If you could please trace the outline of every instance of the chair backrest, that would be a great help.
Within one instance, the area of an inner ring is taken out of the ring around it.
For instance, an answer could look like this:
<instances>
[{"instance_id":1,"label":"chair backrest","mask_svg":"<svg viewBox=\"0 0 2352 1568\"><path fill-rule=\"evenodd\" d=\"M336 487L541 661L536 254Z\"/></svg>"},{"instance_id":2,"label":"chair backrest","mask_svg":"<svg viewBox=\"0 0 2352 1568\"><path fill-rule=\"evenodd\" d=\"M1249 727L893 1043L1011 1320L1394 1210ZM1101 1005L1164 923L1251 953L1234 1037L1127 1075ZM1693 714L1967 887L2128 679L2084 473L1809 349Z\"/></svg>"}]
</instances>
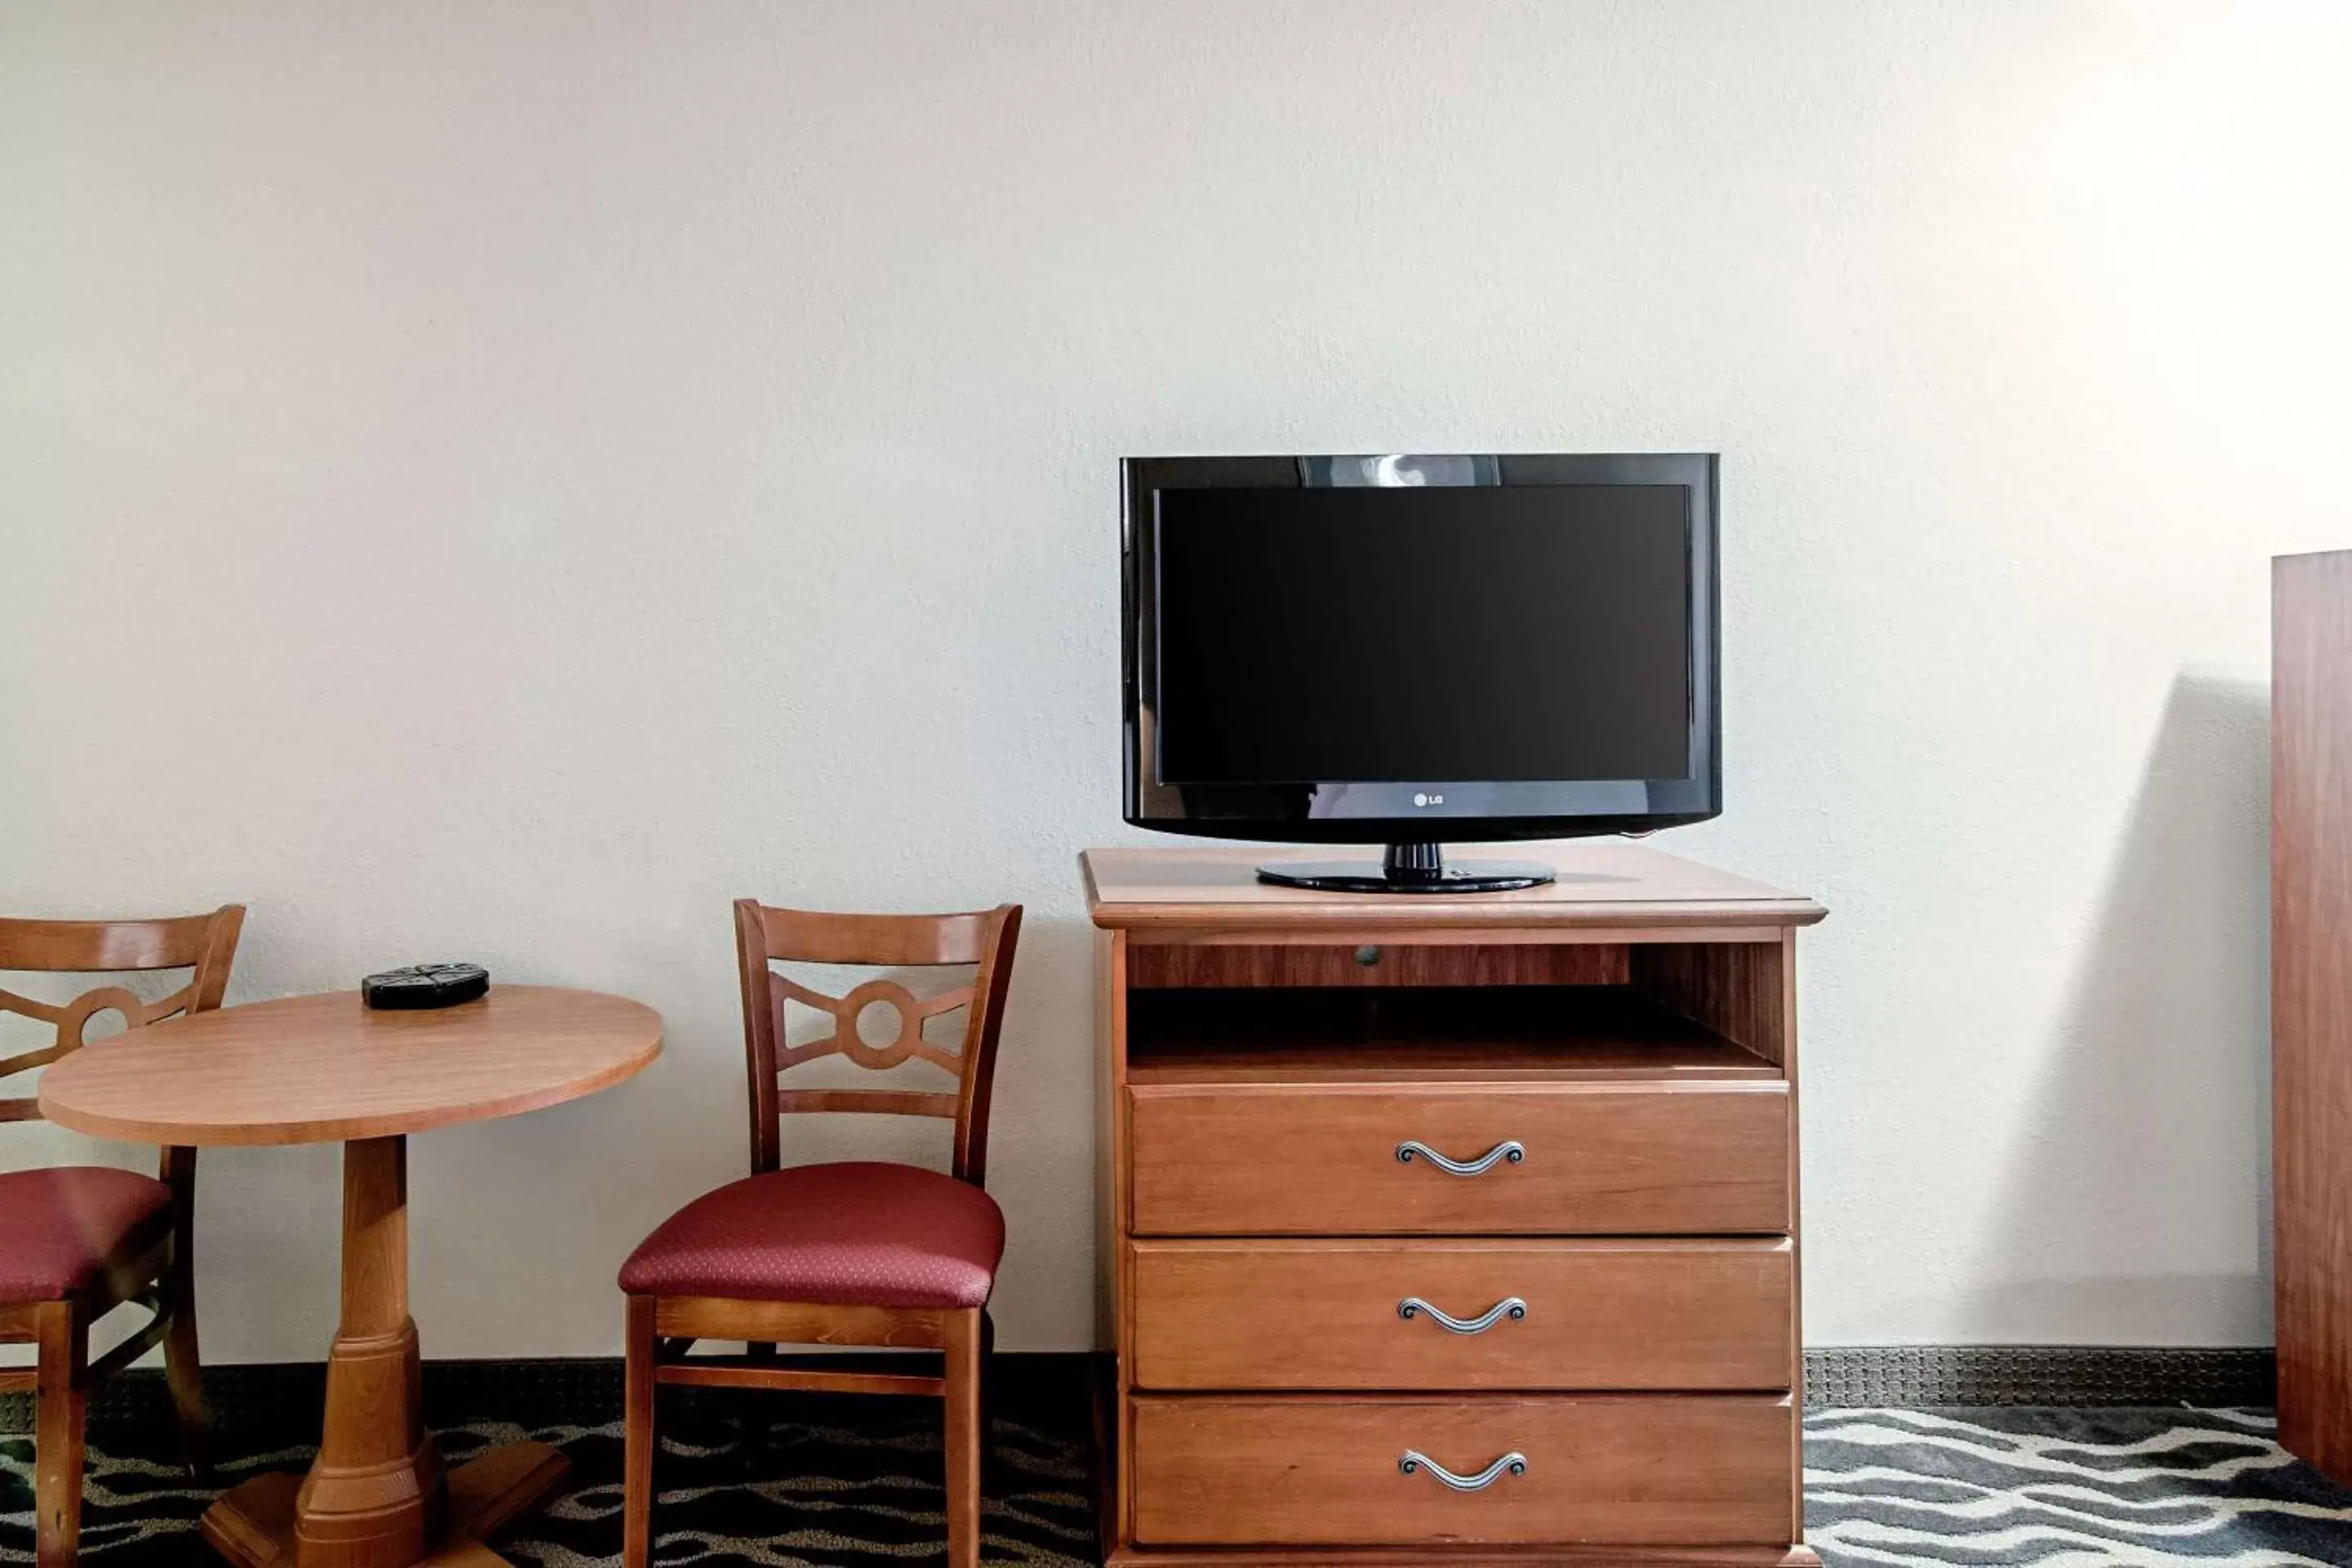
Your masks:
<instances>
[{"instance_id":1,"label":"chair backrest","mask_svg":"<svg viewBox=\"0 0 2352 1568\"><path fill-rule=\"evenodd\" d=\"M90 1018L111 1010L133 1029L178 1014L201 1012L219 1007L227 984L245 912L242 905L227 905L209 914L145 921L49 921L0 918L0 972L107 973L184 968L193 971L187 983L166 996L149 1002L121 984L100 985L61 1004L42 1003L0 988L0 1013L16 1013L55 1027L51 1044L0 1058L0 1079L47 1065L82 1046ZM40 1119L36 1099L0 1099L0 1122Z\"/></svg>"},{"instance_id":2,"label":"chair backrest","mask_svg":"<svg viewBox=\"0 0 2352 1568\"><path fill-rule=\"evenodd\" d=\"M935 915L836 914L773 908L746 898L735 903L751 1093L752 1171L762 1173L780 1165L780 1115L818 1111L880 1112L950 1118L955 1122L951 1174L977 1185L983 1183L994 1057L1022 918L1021 907L1008 903L986 911ZM804 1063L837 1054L864 1068L887 1070L916 1058L956 1075L956 1091L929 1093L905 1089L782 1089L779 1075ZM838 997L815 991L771 968L772 962L885 968L971 964L972 983L921 999L891 978L871 978ZM831 1034L801 1045L788 1042L783 1007L793 1000L832 1016ZM859 1015L878 1002L898 1011L899 1034L887 1045L871 1046L859 1035ZM924 1036L926 1022L960 1009L966 1012L961 1042L951 1048Z\"/></svg>"}]
</instances>

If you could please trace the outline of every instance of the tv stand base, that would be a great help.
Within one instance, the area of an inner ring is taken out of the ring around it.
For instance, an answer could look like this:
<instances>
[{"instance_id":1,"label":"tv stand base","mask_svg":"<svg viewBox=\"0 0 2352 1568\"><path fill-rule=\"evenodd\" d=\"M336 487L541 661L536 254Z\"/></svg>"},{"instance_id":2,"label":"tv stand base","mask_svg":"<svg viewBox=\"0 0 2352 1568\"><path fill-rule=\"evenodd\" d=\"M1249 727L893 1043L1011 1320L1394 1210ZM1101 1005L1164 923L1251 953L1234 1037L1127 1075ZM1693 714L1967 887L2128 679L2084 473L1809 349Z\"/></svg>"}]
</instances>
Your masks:
<instances>
[{"instance_id":1,"label":"tv stand base","mask_svg":"<svg viewBox=\"0 0 2352 1568\"><path fill-rule=\"evenodd\" d=\"M1360 861L1283 862L1256 868L1256 879L1265 883L1325 892L1391 894L1470 893L1520 890L1553 882L1556 874L1550 866L1532 861L1474 860L1446 865L1439 844L1417 842L1388 845L1381 864Z\"/></svg>"}]
</instances>

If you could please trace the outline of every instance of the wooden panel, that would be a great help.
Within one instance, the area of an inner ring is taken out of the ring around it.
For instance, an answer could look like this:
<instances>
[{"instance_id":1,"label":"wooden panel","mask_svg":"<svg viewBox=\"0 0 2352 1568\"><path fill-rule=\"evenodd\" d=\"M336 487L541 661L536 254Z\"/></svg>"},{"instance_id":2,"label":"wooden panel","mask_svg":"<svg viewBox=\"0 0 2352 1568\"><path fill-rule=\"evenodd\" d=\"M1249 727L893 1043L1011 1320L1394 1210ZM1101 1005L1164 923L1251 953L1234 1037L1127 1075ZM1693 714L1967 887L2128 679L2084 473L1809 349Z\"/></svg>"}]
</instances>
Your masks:
<instances>
[{"instance_id":1,"label":"wooden panel","mask_svg":"<svg viewBox=\"0 0 2352 1568\"><path fill-rule=\"evenodd\" d=\"M1580 944L1636 946L1658 942L1776 941L1790 922L1760 918L1754 922L1679 925L1671 921L1645 924L1481 923L1475 928L1422 924L1409 915L1381 920L1360 918L1334 924L1319 922L1290 926L1268 923L1228 927L1215 922L1129 930L1137 946L1296 945L1329 946L1336 942L1373 943L1388 948L1416 945L1446 946L1472 940L1482 945L1558 945L1569 935Z\"/></svg>"},{"instance_id":2,"label":"wooden panel","mask_svg":"<svg viewBox=\"0 0 2352 1568\"><path fill-rule=\"evenodd\" d=\"M1781 932L1778 993L1783 1053L1781 1066L1789 1086L1789 1184L1791 1246L1801 1258L1803 1219L1800 1144L1801 1125L1796 984L1796 931L1792 927ZM1788 1354L1792 1372L1792 1403L1797 1419L1790 1436L1789 1480L1793 1515L1801 1521L1804 1511L1803 1413L1803 1319L1802 1273L1801 1265L1792 1270Z\"/></svg>"},{"instance_id":3,"label":"wooden panel","mask_svg":"<svg viewBox=\"0 0 2352 1568\"><path fill-rule=\"evenodd\" d=\"M1765 1397L1493 1397L1317 1399L1140 1397L1134 1402L1135 1541L1177 1544L1641 1543L1703 1545L1790 1542L1799 1527L1790 1515L1786 1468L1793 1411L1788 1400ZM1502 1477L1482 1491L1456 1493L1425 1472L1403 1473L1399 1459L1410 1448L1454 1472L1474 1475L1509 1452L1525 1456L1526 1474Z\"/></svg>"},{"instance_id":4,"label":"wooden panel","mask_svg":"<svg viewBox=\"0 0 2352 1568\"><path fill-rule=\"evenodd\" d=\"M1097 952L1101 1037L1106 1052L1097 1086L1097 1113L1102 1123L1101 1179L1108 1184L1096 1194L1101 1236L1096 1266L1102 1270L1104 1342L1112 1348L1112 1405L1106 1422L1101 1493L1108 1510L1100 1524L1105 1552L1124 1536L1131 1510L1130 1477L1125 1426L1131 1388L1131 1286L1129 1253L1120 1243L1131 1230L1129 1119L1127 1113L1128 1029L1128 932L1100 929Z\"/></svg>"},{"instance_id":5,"label":"wooden panel","mask_svg":"<svg viewBox=\"0 0 2352 1568\"><path fill-rule=\"evenodd\" d=\"M1139 1085L1129 1089L1133 1235L1592 1234L1782 1233L1790 1219L1788 1100L1782 1083L1741 1083L1507 1089L1184 1088ZM1520 1163L1499 1162L1478 1176L1453 1176L1423 1159L1399 1160L1399 1147L1410 1139L1457 1162L1475 1161L1509 1140L1524 1145Z\"/></svg>"},{"instance_id":6,"label":"wooden panel","mask_svg":"<svg viewBox=\"0 0 2352 1568\"><path fill-rule=\"evenodd\" d=\"M944 1311L932 1310L749 1300L719 1298L657 1297L654 1331L664 1337L747 1341L804 1345L845 1345L901 1348L937 1348L942 1343Z\"/></svg>"},{"instance_id":7,"label":"wooden panel","mask_svg":"<svg viewBox=\"0 0 2352 1568\"><path fill-rule=\"evenodd\" d=\"M654 1381L662 1385L751 1388L772 1391L825 1392L845 1394L940 1396L946 1392L944 1378L766 1365L738 1361L717 1365L695 1359L659 1364Z\"/></svg>"},{"instance_id":8,"label":"wooden panel","mask_svg":"<svg viewBox=\"0 0 2352 1568\"><path fill-rule=\"evenodd\" d=\"M2352 884L2343 870L2352 853L2352 552L2280 558L2274 563L2272 788L2273 1223L2279 1441L2338 1481L2352 1482Z\"/></svg>"},{"instance_id":9,"label":"wooden panel","mask_svg":"<svg viewBox=\"0 0 2352 1568\"><path fill-rule=\"evenodd\" d=\"M1137 1547L1114 1544L1104 1547L1104 1568L1822 1568L1819 1555L1802 1545L1759 1544L1708 1547L1545 1543L1538 1546L1293 1547L1169 1546Z\"/></svg>"},{"instance_id":10,"label":"wooden panel","mask_svg":"<svg viewBox=\"0 0 2352 1568\"><path fill-rule=\"evenodd\" d=\"M1095 1202L1097 1347L1116 1346L1115 1307L1119 1239L1126 1228L1118 1200L1126 1189L1123 1154L1127 989L1121 980L1127 942L1123 933L1097 930L1094 934L1096 952L1096 1026L1102 1048L1097 1052L1094 1105L1096 1179Z\"/></svg>"},{"instance_id":11,"label":"wooden panel","mask_svg":"<svg viewBox=\"0 0 2352 1568\"><path fill-rule=\"evenodd\" d=\"M1813 923L1826 912L1811 901L1638 845L1592 843L1549 850L1524 846L1524 858L1549 858L1560 872L1555 883L1517 892L1421 897L1332 894L1262 885L1254 879L1257 865L1286 859L1330 858L1330 851L1272 847L1087 850L1082 858L1091 916L1097 924L1142 932L1202 928L1235 931L1418 928L1423 931L1475 931L1486 927L1763 926Z\"/></svg>"},{"instance_id":12,"label":"wooden panel","mask_svg":"<svg viewBox=\"0 0 2352 1568\"><path fill-rule=\"evenodd\" d=\"M850 1089L778 1090L775 1106L780 1114L819 1112L913 1115L953 1120L958 1116L961 1102L957 1093L930 1093L889 1089L865 1090Z\"/></svg>"},{"instance_id":13,"label":"wooden panel","mask_svg":"<svg viewBox=\"0 0 2352 1568\"><path fill-rule=\"evenodd\" d=\"M1209 989L1138 991L1130 994L1129 1074L1135 1082L1258 1082L1610 1079L1779 1079L1780 1069L1759 1056L1624 986L1528 986L1498 987Z\"/></svg>"},{"instance_id":14,"label":"wooden panel","mask_svg":"<svg viewBox=\"0 0 2352 1568\"><path fill-rule=\"evenodd\" d=\"M1630 963L1633 986L1664 1005L1774 1063L1786 1063L1790 1034L1783 1006L1783 943L1777 941L1765 943L1661 944L1643 947Z\"/></svg>"},{"instance_id":15,"label":"wooden panel","mask_svg":"<svg viewBox=\"0 0 2352 1568\"><path fill-rule=\"evenodd\" d=\"M1665 1047L1604 1041L1551 1042L1481 1042L1444 1045L1354 1045L1315 1043L1239 1050L1212 1047L1155 1049L1132 1060L1129 1079L1139 1084L1422 1084L1425 1083L1678 1082L1706 1080L1781 1080L1781 1068L1728 1042L1717 1040Z\"/></svg>"},{"instance_id":16,"label":"wooden panel","mask_svg":"<svg viewBox=\"0 0 2352 1568\"><path fill-rule=\"evenodd\" d=\"M224 922L241 923L243 906L230 906L214 913L141 921L46 921L0 917L0 971L124 972L195 966Z\"/></svg>"},{"instance_id":17,"label":"wooden panel","mask_svg":"<svg viewBox=\"0 0 2352 1568\"><path fill-rule=\"evenodd\" d=\"M1629 977L1628 947L1622 943L1423 945L1334 944L1187 945L1163 943L1136 947L1130 957L1130 984L1137 988L1199 988L1566 985L1624 984Z\"/></svg>"},{"instance_id":18,"label":"wooden panel","mask_svg":"<svg viewBox=\"0 0 2352 1568\"><path fill-rule=\"evenodd\" d=\"M1134 1382L1160 1390L1789 1390L1793 1248L1789 1241L1140 1241L1133 1243ZM1514 1299L1525 1309L1475 1333L1453 1332L1419 1310L1408 1320L1400 1310L1409 1297L1467 1322Z\"/></svg>"},{"instance_id":19,"label":"wooden panel","mask_svg":"<svg viewBox=\"0 0 2352 1568\"><path fill-rule=\"evenodd\" d=\"M991 927L1001 911L975 911L932 915L866 914L812 911L760 905L751 900L757 908L770 958L807 963L884 966L971 964L981 961Z\"/></svg>"}]
</instances>

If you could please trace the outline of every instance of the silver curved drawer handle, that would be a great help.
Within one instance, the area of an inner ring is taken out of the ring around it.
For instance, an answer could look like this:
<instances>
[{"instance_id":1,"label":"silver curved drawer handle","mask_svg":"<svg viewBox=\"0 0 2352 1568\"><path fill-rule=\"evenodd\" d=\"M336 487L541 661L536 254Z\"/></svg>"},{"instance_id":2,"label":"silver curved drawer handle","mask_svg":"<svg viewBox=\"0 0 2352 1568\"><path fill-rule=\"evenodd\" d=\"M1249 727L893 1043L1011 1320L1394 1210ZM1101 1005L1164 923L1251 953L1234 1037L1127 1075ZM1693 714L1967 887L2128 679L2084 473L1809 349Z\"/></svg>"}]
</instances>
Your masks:
<instances>
[{"instance_id":1,"label":"silver curved drawer handle","mask_svg":"<svg viewBox=\"0 0 2352 1568\"><path fill-rule=\"evenodd\" d=\"M1525 1147L1516 1140L1503 1142L1475 1160L1466 1163L1452 1160L1418 1141L1408 1140L1398 1145L1395 1153L1399 1163L1410 1163L1418 1156L1441 1170L1454 1176L1474 1176L1482 1174L1501 1162L1520 1164L1525 1159Z\"/></svg>"},{"instance_id":2,"label":"silver curved drawer handle","mask_svg":"<svg viewBox=\"0 0 2352 1568\"><path fill-rule=\"evenodd\" d=\"M1515 1477L1525 1476L1528 1463L1523 1454L1514 1451L1498 1458L1476 1476L1465 1477L1454 1474L1415 1450L1408 1449L1400 1457L1399 1467L1402 1473L1409 1476L1423 1468L1442 1484L1457 1492L1476 1492L1486 1489L1507 1472Z\"/></svg>"},{"instance_id":3,"label":"silver curved drawer handle","mask_svg":"<svg viewBox=\"0 0 2352 1568\"><path fill-rule=\"evenodd\" d=\"M1439 1326L1454 1334L1473 1335L1484 1332L1507 1317L1513 1321L1524 1321L1527 1316L1527 1303L1517 1297L1506 1298L1475 1318L1465 1320L1455 1318L1418 1297L1407 1297L1399 1303L1398 1311L1402 1319L1409 1321L1424 1313Z\"/></svg>"}]
</instances>

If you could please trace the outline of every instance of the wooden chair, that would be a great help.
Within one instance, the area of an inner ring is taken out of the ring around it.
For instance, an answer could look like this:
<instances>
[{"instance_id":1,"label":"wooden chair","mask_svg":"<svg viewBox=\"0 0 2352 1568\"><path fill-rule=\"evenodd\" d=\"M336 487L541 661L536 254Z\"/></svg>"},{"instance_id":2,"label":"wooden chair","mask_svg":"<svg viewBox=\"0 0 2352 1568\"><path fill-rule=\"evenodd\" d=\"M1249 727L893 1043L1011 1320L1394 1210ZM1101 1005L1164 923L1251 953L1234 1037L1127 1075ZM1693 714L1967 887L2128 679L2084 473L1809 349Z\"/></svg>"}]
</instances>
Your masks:
<instances>
[{"instance_id":1,"label":"wooden chair","mask_svg":"<svg viewBox=\"0 0 2352 1568\"><path fill-rule=\"evenodd\" d=\"M977 1568L981 1542L982 1367L989 1332L985 1310L1005 1237L1002 1213L982 1189L993 1061L1023 911L1009 903L985 912L927 916L829 914L771 908L745 899L735 905L749 1071L751 1175L698 1198L664 1223L631 1255L619 1278L626 1297L625 1568L647 1568L651 1545L656 1387L665 1384L945 1395L949 1558L951 1568ZM950 1175L898 1163L857 1162L780 1168L780 1114L821 1111L915 1114L954 1121ZM838 998L816 992L771 970L771 961L874 967L973 964L973 984L921 1000L890 978L871 978ZM887 1089L781 1089L779 1072L837 1053L861 1068L881 1070L920 1059L956 1076L951 1093ZM775 1365L774 1348L783 1344L939 1349L944 1355L940 1377ZM788 1044L782 1019L788 999L833 1015L832 1033L811 1044ZM858 1016L877 1002L898 1011L899 1034L879 1047L860 1037ZM966 1012L961 1045L952 1050L923 1037L926 1021L960 1009ZM700 1338L748 1342L752 1352L742 1358L687 1358Z\"/></svg>"},{"instance_id":2,"label":"wooden chair","mask_svg":"<svg viewBox=\"0 0 2352 1568\"><path fill-rule=\"evenodd\" d=\"M0 1370L0 1391L36 1394L36 1558L38 1568L67 1568L75 1561L79 1526L86 1405L89 1386L162 1343L186 1459L201 1468L204 1426L193 1281L194 1148L166 1148L159 1180L111 1167L56 1167L0 1173L0 1342L35 1342L37 1363L33 1371ZM0 971L82 973L191 969L186 984L152 1003L120 985L103 985L54 1005L0 990L0 1012L21 1014L56 1029L52 1044L0 1059L0 1078L44 1066L79 1047L91 1017L110 1010L134 1028L179 1014L215 1009L223 1000L245 911L234 904L206 915L139 921L55 921L0 918ZM153 1315L138 1331L94 1362L88 1355L91 1322L124 1302L145 1306ZM0 1123L40 1119L35 1099L0 1099Z\"/></svg>"}]
</instances>

